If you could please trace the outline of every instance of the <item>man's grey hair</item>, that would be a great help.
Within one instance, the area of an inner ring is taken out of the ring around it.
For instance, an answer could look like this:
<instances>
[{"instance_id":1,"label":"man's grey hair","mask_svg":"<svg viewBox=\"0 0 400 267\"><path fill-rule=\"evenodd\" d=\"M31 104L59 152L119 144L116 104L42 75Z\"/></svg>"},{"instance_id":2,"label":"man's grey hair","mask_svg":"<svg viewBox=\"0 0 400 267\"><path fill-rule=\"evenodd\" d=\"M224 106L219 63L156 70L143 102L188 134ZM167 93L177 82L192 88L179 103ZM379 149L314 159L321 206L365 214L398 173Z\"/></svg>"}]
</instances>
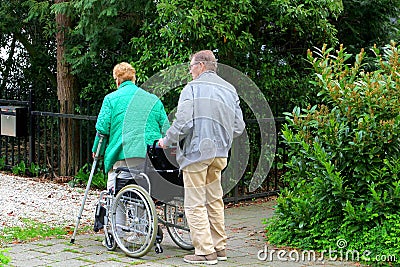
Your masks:
<instances>
[{"instance_id":1,"label":"man's grey hair","mask_svg":"<svg viewBox=\"0 0 400 267\"><path fill-rule=\"evenodd\" d=\"M210 50L202 50L198 52L197 52L190 57L190 60L194 59L194 61L199 62L203 62L207 70L216 71L217 69L217 60L215 57L214 53Z\"/></svg>"}]
</instances>

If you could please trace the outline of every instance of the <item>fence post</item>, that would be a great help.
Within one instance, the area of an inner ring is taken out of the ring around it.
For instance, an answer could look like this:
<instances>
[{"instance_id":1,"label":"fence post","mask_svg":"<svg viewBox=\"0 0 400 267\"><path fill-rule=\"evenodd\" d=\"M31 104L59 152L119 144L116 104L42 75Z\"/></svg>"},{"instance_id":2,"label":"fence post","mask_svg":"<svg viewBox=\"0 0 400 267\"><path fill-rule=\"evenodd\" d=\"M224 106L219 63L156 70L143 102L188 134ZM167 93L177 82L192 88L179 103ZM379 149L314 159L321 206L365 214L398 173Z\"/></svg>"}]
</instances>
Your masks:
<instances>
[{"instance_id":1,"label":"fence post","mask_svg":"<svg viewBox=\"0 0 400 267\"><path fill-rule=\"evenodd\" d=\"M29 153L29 160L30 164L34 162L35 156L35 122L33 113L34 109L34 93L32 89L30 89L29 94L29 127L30 125L29 133L30 131L29 138L29 148L30 146Z\"/></svg>"}]
</instances>

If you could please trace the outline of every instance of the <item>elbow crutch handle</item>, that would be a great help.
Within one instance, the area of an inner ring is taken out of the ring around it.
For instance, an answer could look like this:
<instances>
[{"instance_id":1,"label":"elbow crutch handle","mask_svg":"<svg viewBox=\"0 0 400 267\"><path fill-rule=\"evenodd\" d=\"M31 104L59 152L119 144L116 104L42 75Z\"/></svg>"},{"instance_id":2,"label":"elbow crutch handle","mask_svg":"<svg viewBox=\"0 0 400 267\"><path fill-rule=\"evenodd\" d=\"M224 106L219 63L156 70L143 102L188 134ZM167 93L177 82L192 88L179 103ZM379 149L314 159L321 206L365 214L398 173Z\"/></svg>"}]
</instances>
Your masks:
<instances>
[{"instance_id":1,"label":"elbow crutch handle","mask_svg":"<svg viewBox=\"0 0 400 267\"><path fill-rule=\"evenodd\" d=\"M95 154L94 159L98 159L102 157L100 157L100 153L101 153L104 140L107 136L107 135L102 134L98 132L96 132L96 136L100 137L99 138L98 146L97 146Z\"/></svg>"}]
</instances>

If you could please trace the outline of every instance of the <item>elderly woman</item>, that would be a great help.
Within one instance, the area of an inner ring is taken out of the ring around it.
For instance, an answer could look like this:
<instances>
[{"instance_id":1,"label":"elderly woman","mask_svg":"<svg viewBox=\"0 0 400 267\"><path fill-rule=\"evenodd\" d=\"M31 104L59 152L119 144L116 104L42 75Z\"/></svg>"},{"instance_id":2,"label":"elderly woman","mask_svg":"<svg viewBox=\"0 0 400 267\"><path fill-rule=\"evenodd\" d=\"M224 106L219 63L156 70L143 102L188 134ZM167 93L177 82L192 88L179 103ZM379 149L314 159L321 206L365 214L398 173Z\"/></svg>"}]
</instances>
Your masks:
<instances>
[{"instance_id":1,"label":"elderly woman","mask_svg":"<svg viewBox=\"0 0 400 267\"><path fill-rule=\"evenodd\" d=\"M115 179L117 174L113 171L118 167L123 166L133 167L139 165L143 162L146 155L146 148L148 144L152 144L154 140L158 140L169 126L168 119L162 103L158 97L147 92L135 85L136 75L135 69L128 63L123 62L116 65L113 70L113 77L117 86L117 90L105 96L97 119L96 128L97 132L107 136L106 147L104 155L104 162L105 170L108 174L107 187L108 190L113 189ZM97 134L92 150L95 153L99 140Z\"/></svg>"}]
</instances>

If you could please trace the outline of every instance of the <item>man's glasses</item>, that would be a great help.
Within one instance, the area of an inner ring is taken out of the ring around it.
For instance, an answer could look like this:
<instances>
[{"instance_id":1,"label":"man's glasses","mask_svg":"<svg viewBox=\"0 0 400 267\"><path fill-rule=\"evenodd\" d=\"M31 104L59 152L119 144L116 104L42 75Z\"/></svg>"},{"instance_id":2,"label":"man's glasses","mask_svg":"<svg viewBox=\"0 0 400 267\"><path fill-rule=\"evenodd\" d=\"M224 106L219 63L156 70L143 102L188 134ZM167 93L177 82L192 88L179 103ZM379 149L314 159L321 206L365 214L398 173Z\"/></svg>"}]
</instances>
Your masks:
<instances>
[{"instance_id":1,"label":"man's glasses","mask_svg":"<svg viewBox=\"0 0 400 267\"><path fill-rule=\"evenodd\" d=\"M192 67L203 62L199 61L197 62L196 62L192 64L189 65L188 68L190 71L192 68Z\"/></svg>"}]
</instances>

